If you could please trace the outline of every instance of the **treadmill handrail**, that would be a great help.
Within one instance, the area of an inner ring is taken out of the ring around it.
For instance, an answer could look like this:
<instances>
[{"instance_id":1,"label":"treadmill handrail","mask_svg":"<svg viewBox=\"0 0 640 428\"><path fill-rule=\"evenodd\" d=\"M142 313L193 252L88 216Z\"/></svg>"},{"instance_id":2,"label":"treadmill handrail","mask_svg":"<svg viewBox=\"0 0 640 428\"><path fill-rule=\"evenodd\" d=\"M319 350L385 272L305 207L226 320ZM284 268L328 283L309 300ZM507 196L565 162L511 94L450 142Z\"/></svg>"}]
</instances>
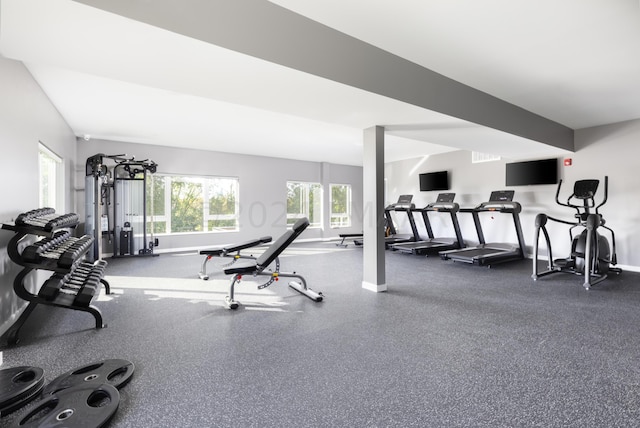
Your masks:
<instances>
[{"instance_id":1,"label":"treadmill handrail","mask_svg":"<svg viewBox=\"0 0 640 428\"><path fill-rule=\"evenodd\" d=\"M608 176L605 176L604 179L604 198L601 203L596 206L595 209L595 213L598 214L599 214L598 209L599 211L599 208L606 204L606 203L608 199Z\"/></svg>"},{"instance_id":2,"label":"treadmill handrail","mask_svg":"<svg viewBox=\"0 0 640 428\"><path fill-rule=\"evenodd\" d=\"M406 204L399 204L397 203L390 206L386 209L396 211L402 211L411 210L415 209L415 205L414 203Z\"/></svg>"},{"instance_id":3,"label":"treadmill handrail","mask_svg":"<svg viewBox=\"0 0 640 428\"><path fill-rule=\"evenodd\" d=\"M520 213L522 208L520 203L514 201L508 202L499 202L492 201L488 202L484 202L480 204L473 208L461 208L459 212L477 212L494 211L498 211L508 213Z\"/></svg>"},{"instance_id":4,"label":"treadmill handrail","mask_svg":"<svg viewBox=\"0 0 640 428\"><path fill-rule=\"evenodd\" d=\"M454 202L450 203L434 202L436 203L431 203L422 208L416 208L415 211L431 211L452 212L458 212L460 209L459 204Z\"/></svg>"},{"instance_id":5,"label":"treadmill handrail","mask_svg":"<svg viewBox=\"0 0 640 428\"><path fill-rule=\"evenodd\" d=\"M397 212L406 212L408 216L409 223L412 231L413 241L420 239L419 233L412 213L415 208L415 204L413 203L408 204L400 203L396 203L390 205L386 207L384 211L384 215L387 221L387 226L389 230L389 236L386 238L390 238L398 234L396 227L395 227L391 213L392 211Z\"/></svg>"},{"instance_id":6,"label":"treadmill handrail","mask_svg":"<svg viewBox=\"0 0 640 428\"><path fill-rule=\"evenodd\" d=\"M441 252L441 256L452 258L451 256L458 253L461 258L463 254L476 248L482 248L486 246L495 245L486 243L483 232L479 214L481 212L498 212L511 214L516 233L517 241L517 250L515 255L522 258L526 257L526 248L519 216L522 208L519 202L511 201L491 201L484 202L473 208L461 208L460 212L472 213L473 217L474 223L478 237L479 245L475 247L468 247L464 249Z\"/></svg>"}]
</instances>

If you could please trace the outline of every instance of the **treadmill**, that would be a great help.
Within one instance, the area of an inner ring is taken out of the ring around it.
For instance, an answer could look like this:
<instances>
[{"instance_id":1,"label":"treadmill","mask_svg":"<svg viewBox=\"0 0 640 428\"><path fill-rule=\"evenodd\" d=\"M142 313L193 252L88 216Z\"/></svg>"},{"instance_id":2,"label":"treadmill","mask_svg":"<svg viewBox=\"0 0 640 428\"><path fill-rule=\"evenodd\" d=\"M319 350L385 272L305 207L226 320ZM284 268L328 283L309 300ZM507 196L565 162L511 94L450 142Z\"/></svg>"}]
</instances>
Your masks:
<instances>
[{"instance_id":1,"label":"treadmill","mask_svg":"<svg viewBox=\"0 0 640 428\"><path fill-rule=\"evenodd\" d=\"M440 252L440 255L443 260L449 260L458 261L483 266L490 266L494 264L517 260L524 259L526 253L521 225L519 217L521 210L521 205L517 202L513 202L514 191L508 190L503 191L495 191L491 193L490 200L470 209L460 209L460 212L468 212L472 213L479 241L478 246ZM486 243L482 229L479 216L480 212L495 212L511 214L513 219L517 237L518 244Z\"/></svg>"},{"instance_id":2,"label":"treadmill","mask_svg":"<svg viewBox=\"0 0 640 428\"><path fill-rule=\"evenodd\" d=\"M385 238L385 247L388 248L393 244L416 241L420 239L412 211L416 206L411 202L414 195L400 195L397 202L386 207L384 212L388 234ZM412 234L398 234L394 224L391 212L404 212L408 215L410 226L412 230Z\"/></svg>"},{"instance_id":3,"label":"treadmill","mask_svg":"<svg viewBox=\"0 0 640 428\"><path fill-rule=\"evenodd\" d=\"M411 211L416 212L420 212L422 216L429 239L420 240L413 242L398 243L390 245L392 249L402 252L420 255L431 254L442 251L463 248L465 247L456 213L459 211L459 205L454 202L455 193L440 193L435 202L429 204L423 208L416 208ZM454 238L435 238L432 229L428 213L430 212L438 212L449 213L456 237Z\"/></svg>"}]
</instances>

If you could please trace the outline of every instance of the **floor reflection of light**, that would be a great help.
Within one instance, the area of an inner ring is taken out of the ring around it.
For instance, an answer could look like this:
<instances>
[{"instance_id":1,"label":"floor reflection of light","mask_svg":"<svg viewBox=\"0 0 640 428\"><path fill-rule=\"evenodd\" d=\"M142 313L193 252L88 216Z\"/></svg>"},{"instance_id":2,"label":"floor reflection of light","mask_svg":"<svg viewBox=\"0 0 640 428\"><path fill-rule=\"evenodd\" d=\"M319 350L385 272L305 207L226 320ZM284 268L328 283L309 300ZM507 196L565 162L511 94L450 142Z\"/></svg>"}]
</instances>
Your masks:
<instances>
[{"instance_id":1,"label":"floor reflection of light","mask_svg":"<svg viewBox=\"0 0 640 428\"><path fill-rule=\"evenodd\" d=\"M290 247L284 250L280 257L283 257L299 255L314 255L332 253L347 251L353 251L354 248L335 247L336 240L327 242L328 247L308 247L296 246ZM241 251L241 255L251 255L257 258L268 248L264 247L253 247L248 249ZM179 253L164 253L171 257L181 257L199 255L195 252L183 252ZM232 257L220 257L214 256L211 260L230 260ZM230 253L231 256L236 253Z\"/></svg>"},{"instance_id":2,"label":"floor reflection of light","mask_svg":"<svg viewBox=\"0 0 640 428\"><path fill-rule=\"evenodd\" d=\"M286 312L286 310L282 308L272 307L260 307L252 306L248 306L244 309L248 310L259 311L278 312Z\"/></svg>"},{"instance_id":3,"label":"floor reflection of light","mask_svg":"<svg viewBox=\"0 0 640 428\"><path fill-rule=\"evenodd\" d=\"M125 295L128 290L140 290L151 302L165 299L178 299L190 303L223 304L225 298L229 293L229 279L212 279L205 281L199 279L117 276L106 276L105 279L110 283L112 294L106 295L103 291L98 298L98 301L113 301L114 296ZM235 285L235 296L246 309L283 312L288 304L282 301L281 297L269 289L257 290L258 282L247 280Z\"/></svg>"}]
</instances>

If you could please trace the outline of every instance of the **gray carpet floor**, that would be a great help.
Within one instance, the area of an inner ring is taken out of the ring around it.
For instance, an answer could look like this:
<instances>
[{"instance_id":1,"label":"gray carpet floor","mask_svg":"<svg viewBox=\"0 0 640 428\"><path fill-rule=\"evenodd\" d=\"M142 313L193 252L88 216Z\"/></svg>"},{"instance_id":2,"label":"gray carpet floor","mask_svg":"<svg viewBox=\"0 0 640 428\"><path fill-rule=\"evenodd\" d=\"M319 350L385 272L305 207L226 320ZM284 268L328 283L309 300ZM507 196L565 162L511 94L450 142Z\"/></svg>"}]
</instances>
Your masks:
<instances>
[{"instance_id":1,"label":"gray carpet floor","mask_svg":"<svg viewBox=\"0 0 640 428\"><path fill-rule=\"evenodd\" d=\"M361 248L338 248L332 243L296 243L281 258L281 269L302 274L310 287L325 294L325 300L317 304L289 288L284 279L260 291L251 277L237 286L236 297L243 305L233 312L222 305L229 282L212 259L209 282L196 277L203 257L196 254L164 254L157 257L110 259L106 274L114 293L101 296L95 304L103 312L108 328L95 330L89 314L47 307L38 307L21 332L21 343L4 351L4 368L20 365L43 367L47 381L76 367L109 358L130 359L136 366L132 381L121 390L120 407L109 427L635 427L640 426L640 273L624 272L587 291L583 289L581 277L559 274L532 281L530 259L486 268L430 258L387 252L387 293L375 293L361 289L362 260ZM25 408L0 420L6 427L26 412Z\"/></svg>"}]
</instances>

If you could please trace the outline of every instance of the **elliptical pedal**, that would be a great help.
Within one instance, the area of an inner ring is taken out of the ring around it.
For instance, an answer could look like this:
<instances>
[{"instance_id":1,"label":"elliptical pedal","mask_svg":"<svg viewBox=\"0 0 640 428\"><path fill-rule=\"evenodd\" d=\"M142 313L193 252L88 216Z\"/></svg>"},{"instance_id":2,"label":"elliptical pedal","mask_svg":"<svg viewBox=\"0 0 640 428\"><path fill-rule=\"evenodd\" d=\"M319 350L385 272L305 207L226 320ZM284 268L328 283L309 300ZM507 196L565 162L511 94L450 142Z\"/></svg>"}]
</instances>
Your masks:
<instances>
[{"instance_id":1,"label":"elliptical pedal","mask_svg":"<svg viewBox=\"0 0 640 428\"><path fill-rule=\"evenodd\" d=\"M575 259L555 259L554 261L554 265L560 268L565 269L571 268L575 268Z\"/></svg>"}]
</instances>

